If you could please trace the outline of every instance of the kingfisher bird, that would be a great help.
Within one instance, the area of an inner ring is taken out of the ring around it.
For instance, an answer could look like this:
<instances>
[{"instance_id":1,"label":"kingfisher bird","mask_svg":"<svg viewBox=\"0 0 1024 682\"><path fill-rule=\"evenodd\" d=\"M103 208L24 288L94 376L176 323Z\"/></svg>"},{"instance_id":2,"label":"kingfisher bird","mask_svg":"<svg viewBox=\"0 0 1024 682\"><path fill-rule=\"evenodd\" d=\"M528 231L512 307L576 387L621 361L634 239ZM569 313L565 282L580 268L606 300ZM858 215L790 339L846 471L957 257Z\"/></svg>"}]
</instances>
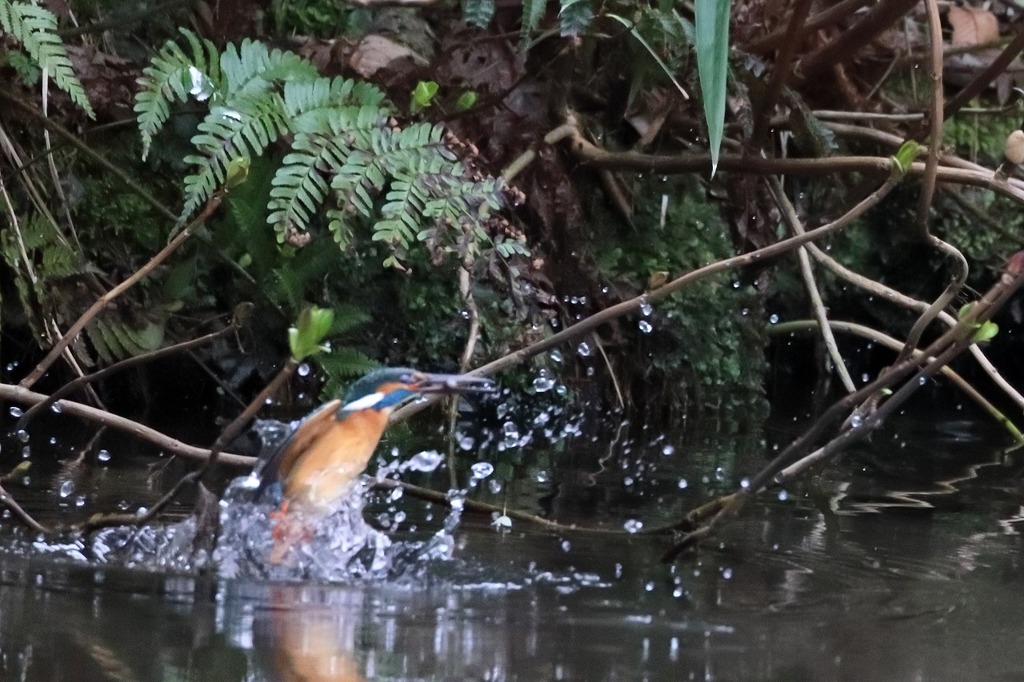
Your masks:
<instances>
[{"instance_id":1,"label":"kingfisher bird","mask_svg":"<svg viewBox=\"0 0 1024 682\"><path fill-rule=\"evenodd\" d=\"M407 368L385 368L370 372L352 385L343 400L335 399L321 406L304 418L291 434L264 459L256 469L261 491L280 483L283 512L299 512L305 516L322 517L334 512L366 467L388 423L389 414L400 404L419 395L434 393L477 393L493 391L493 382L488 378L466 375L430 374Z\"/></svg>"}]
</instances>

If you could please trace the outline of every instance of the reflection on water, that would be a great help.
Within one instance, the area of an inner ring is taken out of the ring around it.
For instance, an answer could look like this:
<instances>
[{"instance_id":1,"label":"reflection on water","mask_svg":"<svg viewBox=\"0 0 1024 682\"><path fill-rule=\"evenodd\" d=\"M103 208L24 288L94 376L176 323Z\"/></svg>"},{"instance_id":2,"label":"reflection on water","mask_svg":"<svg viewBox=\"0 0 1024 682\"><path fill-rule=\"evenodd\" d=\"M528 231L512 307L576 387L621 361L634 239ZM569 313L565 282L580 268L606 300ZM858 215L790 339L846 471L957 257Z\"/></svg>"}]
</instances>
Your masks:
<instances>
[{"instance_id":1,"label":"reflection on water","mask_svg":"<svg viewBox=\"0 0 1024 682\"><path fill-rule=\"evenodd\" d=\"M468 518L453 532L454 560L427 563L415 579L335 585L199 578L94 565L86 544L30 549L34 538L7 530L7 546L25 550L0 562L0 680L90 680L867 680L1020 679L1019 612L1023 559L1017 527L1022 514L1018 463L973 423L948 423L943 430L907 422L850 455L843 466L752 509L697 557L669 568L657 561L667 541L642 535L549 534L515 523L510 533L494 529L487 518ZM615 444L582 442L553 458L522 459L529 483L516 490L481 487L474 495L550 511L567 520L618 527L640 518L652 525L672 516L709 491L732 485L760 461L760 438L648 436ZM400 502L410 519L398 540L428 538L439 529L445 514L406 498ZM915 503L885 507L894 491ZM368 516L391 513L386 499Z\"/></svg>"}]
</instances>

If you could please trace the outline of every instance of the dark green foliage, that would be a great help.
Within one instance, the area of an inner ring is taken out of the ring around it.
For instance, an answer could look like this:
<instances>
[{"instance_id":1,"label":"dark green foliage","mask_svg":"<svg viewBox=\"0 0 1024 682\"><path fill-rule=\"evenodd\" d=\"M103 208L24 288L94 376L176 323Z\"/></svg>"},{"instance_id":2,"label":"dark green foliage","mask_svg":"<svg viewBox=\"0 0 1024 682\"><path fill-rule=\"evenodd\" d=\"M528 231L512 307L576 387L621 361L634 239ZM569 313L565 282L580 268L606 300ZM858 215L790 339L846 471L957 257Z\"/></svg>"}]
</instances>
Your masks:
<instances>
[{"instance_id":1,"label":"dark green foliage","mask_svg":"<svg viewBox=\"0 0 1024 682\"><path fill-rule=\"evenodd\" d=\"M654 330L648 334L638 330L631 342L650 358L644 361L644 371L655 370L665 385L683 387L656 402L666 405L694 403L706 408L747 408L760 397L764 363L760 296L735 280L735 272L698 282L655 304L648 321ZM603 246L595 255L602 274L621 287L643 288L649 285L644 279L656 273L667 273L669 279L733 254L729 233L715 206L699 199L685 179L659 180L647 177L637 181L635 229L626 234L610 232L593 241ZM664 224L660 221L661 193L669 198Z\"/></svg>"},{"instance_id":2,"label":"dark green foliage","mask_svg":"<svg viewBox=\"0 0 1024 682\"><path fill-rule=\"evenodd\" d=\"M48 10L32 3L8 0L0 0L0 27L19 42L33 62L52 79L58 88L67 93L71 100L85 111L91 117L95 116L81 83L75 74L63 44L57 32L58 28L56 16ZM26 70L22 68L20 73L25 74Z\"/></svg>"},{"instance_id":3,"label":"dark green foliage","mask_svg":"<svg viewBox=\"0 0 1024 682\"><path fill-rule=\"evenodd\" d=\"M499 178L476 180L446 145L442 126L419 122L401 128L394 119L395 111L379 88L364 82L318 76L311 63L291 53L269 48L257 41L246 40L237 48L231 44L219 56L211 44L184 30L189 50L169 42L146 70L135 106L145 151L168 117L170 103L194 97L212 105L191 141L199 153L186 157L198 170L185 179L185 206L180 219L185 221L225 183L232 159L260 157L278 140L290 146L275 173L269 198L267 220L275 229L279 243L298 241L310 228L320 210L326 207L329 231L342 249L351 246L358 221L372 221L372 241L387 243L390 250L385 263L399 267L412 247L446 222L478 224L503 205L504 186Z\"/></svg>"}]
</instances>

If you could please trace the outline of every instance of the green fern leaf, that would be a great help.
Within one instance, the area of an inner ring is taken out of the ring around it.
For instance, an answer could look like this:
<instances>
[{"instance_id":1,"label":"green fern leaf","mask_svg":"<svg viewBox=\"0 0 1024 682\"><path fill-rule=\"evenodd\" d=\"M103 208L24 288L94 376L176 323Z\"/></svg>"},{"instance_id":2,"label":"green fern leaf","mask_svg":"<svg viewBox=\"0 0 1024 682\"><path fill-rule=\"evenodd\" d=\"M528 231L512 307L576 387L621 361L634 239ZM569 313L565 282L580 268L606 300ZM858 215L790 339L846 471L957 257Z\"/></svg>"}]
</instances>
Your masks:
<instances>
[{"instance_id":1,"label":"green fern leaf","mask_svg":"<svg viewBox=\"0 0 1024 682\"><path fill-rule=\"evenodd\" d=\"M203 102L223 89L223 76L221 72L219 52L211 41L200 38L190 31L180 29L192 48L192 53L188 54L175 42L169 41L164 45L148 67L144 69L134 107L143 144L142 158L146 159L153 138L169 117L169 104L174 101L185 102L190 95Z\"/></svg>"},{"instance_id":2,"label":"green fern leaf","mask_svg":"<svg viewBox=\"0 0 1024 682\"><path fill-rule=\"evenodd\" d=\"M279 95L271 93L263 96L237 97L232 99L236 108L214 107L198 126L199 132L192 138L192 142L203 155L190 155L184 160L199 165L198 172L185 178L186 203L179 221L184 222L211 196L218 186L222 186L227 181L227 164L234 158L259 156L271 142L288 132L287 123L283 111L283 103Z\"/></svg>"},{"instance_id":3,"label":"green fern leaf","mask_svg":"<svg viewBox=\"0 0 1024 682\"><path fill-rule=\"evenodd\" d=\"M292 147L295 151L286 155L274 178L268 207L270 214L266 221L275 227L279 242L283 241L290 228L306 229L314 213L320 209L330 189L323 172L329 167L342 165L345 152L329 137L299 133L295 137Z\"/></svg>"},{"instance_id":4,"label":"green fern leaf","mask_svg":"<svg viewBox=\"0 0 1024 682\"><path fill-rule=\"evenodd\" d=\"M380 212L383 219L374 224L372 240L377 241L386 241L394 247L408 248L415 240L419 226L418 217L423 213L426 202L429 198L426 188L420 185L416 176L407 176L394 179L386 196L386 201Z\"/></svg>"},{"instance_id":5,"label":"green fern leaf","mask_svg":"<svg viewBox=\"0 0 1024 682\"><path fill-rule=\"evenodd\" d=\"M463 0L463 18L466 23L483 28L487 27L494 16L495 10L495 0Z\"/></svg>"},{"instance_id":6,"label":"green fern leaf","mask_svg":"<svg viewBox=\"0 0 1024 682\"><path fill-rule=\"evenodd\" d=\"M547 5L547 0L523 0L522 32L525 38L539 27L540 21L544 16Z\"/></svg>"},{"instance_id":7,"label":"green fern leaf","mask_svg":"<svg viewBox=\"0 0 1024 682\"><path fill-rule=\"evenodd\" d=\"M58 23L55 15L45 8L25 2L11 2L3 0L0 4L0 21L5 31L12 35L20 43L31 58L51 77L58 88L67 93L71 100L85 111L91 119L96 117L82 85L75 73L58 34Z\"/></svg>"},{"instance_id":8,"label":"green fern leaf","mask_svg":"<svg viewBox=\"0 0 1024 682\"><path fill-rule=\"evenodd\" d=\"M220 66L225 78L225 87L228 95L253 94L269 90L275 82L285 82L293 80L307 81L319 78L315 68L310 62L295 54L277 49L269 50L263 43L247 39L238 47L230 43L220 57Z\"/></svg>"},{"instance_id":9,"label":"green fern leaf","mask_svg":"<svg viewBox=\"0 0 1024 682\"><path fill-rule=\"evenodd\" d=\"M561 0L559 17L560 21L560 32L563 37L574 37L587 30L593 22L594 12L589 0Z\"/></svg>"},{"instance_id":10,"label":"green fern leaf","mask_svg":"<svg viewBox=\"0 0 1024 682\"><path fill-rule=\"evenodd\" d=\"M328 219L328 228L334 240L340 249L345 250L351 244L353 233L344 207L329 209L326 214Z\"/></svg>"}]
</instances>

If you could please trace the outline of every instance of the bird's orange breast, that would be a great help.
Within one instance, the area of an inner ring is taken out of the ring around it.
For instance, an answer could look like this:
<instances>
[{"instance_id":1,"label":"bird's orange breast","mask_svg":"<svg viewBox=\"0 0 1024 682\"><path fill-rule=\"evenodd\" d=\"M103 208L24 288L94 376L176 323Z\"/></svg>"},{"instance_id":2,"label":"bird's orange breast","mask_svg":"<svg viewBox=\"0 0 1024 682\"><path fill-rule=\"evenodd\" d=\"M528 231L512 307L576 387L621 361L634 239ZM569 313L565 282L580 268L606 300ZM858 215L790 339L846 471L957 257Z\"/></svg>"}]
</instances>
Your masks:
<instances>
[{"instance_id":1,"label":"bird's orange breast","mask_svg":"<svg viewBox=\"0 0 1024 682\"><path fill-rule=\"evenodd\" d=\"M354 482L365 469L387 425L389 411L368 409L351 413L339 419L332 415L316 436L304 444L302 451L286 453L286 459L292 463L283 477L285 499L309 511L329 512L333 510L337 501L349 492Z\"/></svg>"}]
</instances>

